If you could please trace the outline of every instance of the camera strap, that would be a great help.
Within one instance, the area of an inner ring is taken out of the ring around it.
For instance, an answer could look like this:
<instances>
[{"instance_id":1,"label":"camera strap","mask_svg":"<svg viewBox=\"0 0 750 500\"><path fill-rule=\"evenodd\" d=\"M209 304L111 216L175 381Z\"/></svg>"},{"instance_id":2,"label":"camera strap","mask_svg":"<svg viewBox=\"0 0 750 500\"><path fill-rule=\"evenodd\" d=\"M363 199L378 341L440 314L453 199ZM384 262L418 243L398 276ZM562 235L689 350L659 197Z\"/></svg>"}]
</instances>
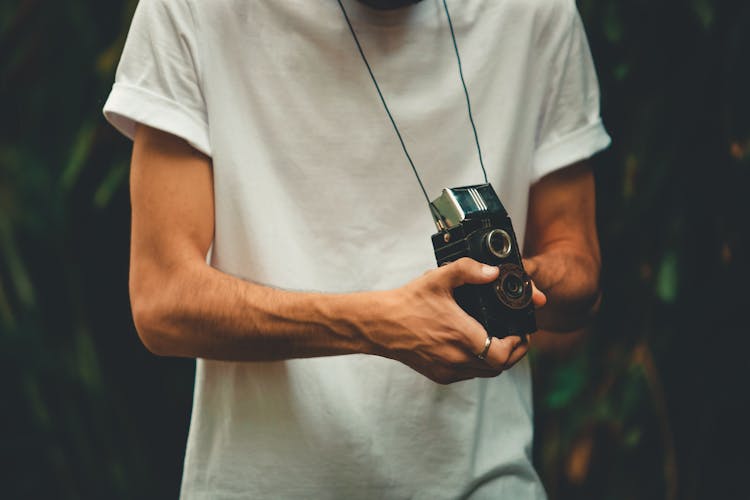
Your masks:
<instances>
[{"instance_id":1,"label":"camera strap","mask_svg":"<svg viewBox=\"0 0 750 500\"><path fill-rule=\"evenodd\" d=\"M401 134L394 118L388 106L378 83L371 68L344 6L341 0L337 0L355 42L361 57L364 63L396 134L401 146L428 204L433 212L437 210L431 202L413 161L408 152ZM466 100L469 119L473 132L477 149L479 160L485 183L488 183L487 175L483 161L478 135L473 117L468 90L464 79L461 61L453 26L446 0L442 0L456 56L460 79L462 84Z\"/></svg>"}]
</instances>

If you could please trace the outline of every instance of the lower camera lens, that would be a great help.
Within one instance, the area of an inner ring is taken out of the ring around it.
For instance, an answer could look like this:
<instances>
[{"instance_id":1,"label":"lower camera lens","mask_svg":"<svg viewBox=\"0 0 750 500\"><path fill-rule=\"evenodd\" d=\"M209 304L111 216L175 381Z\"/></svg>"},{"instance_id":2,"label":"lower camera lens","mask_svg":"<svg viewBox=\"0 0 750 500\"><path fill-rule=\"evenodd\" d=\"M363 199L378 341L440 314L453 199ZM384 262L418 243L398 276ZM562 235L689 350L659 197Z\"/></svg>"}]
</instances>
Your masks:
<instances>
[{"instance_id":1,"label":"lower camera lens","mask_svg":"<svg viewBox=\"0 0 750 500\"><path fill-rule=\"evenodd\" d=\"M510 236L506 231L499 229L495 229L486 234L486 246L491 253L501 259L507 258L510 254L512 249L512 241Z\"/></svg>"},{"instance_id":2,"label":"lower camera lens","mask_svg":"<svg viewBox=\"0 0 750 500\"><path fill-rule=\"evenodd\" d=\"M495 285L495 293L500 302L511 309L522 309L527 307L531 304L532 288L530 279L521 266L514 263L507 263L499 266L499 274L498 279Z\"/></svg>"},{"instance_id":3,"label":"lower camera lens","mask_svg":"<svg viewBox=\"0 0 750 500\"><path fill-rule=\"evenodd\" d=\"M521 297L524 293L524 284L522 280L519 276L513 275L509 275L503 282L503 289L509 298L513 299L517 299Z\"/></svg>"}]
</instances>

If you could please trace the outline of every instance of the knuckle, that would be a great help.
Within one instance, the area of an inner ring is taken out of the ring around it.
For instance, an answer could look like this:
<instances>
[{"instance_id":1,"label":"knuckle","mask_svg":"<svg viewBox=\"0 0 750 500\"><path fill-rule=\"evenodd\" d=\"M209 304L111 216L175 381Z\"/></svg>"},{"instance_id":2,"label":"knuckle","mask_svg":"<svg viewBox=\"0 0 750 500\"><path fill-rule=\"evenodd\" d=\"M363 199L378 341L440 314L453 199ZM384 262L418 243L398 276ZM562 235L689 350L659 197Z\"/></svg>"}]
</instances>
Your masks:
<instances>
[{"instance_id":1,"label":"knuckle","mask_svg":"<svg viewBox=\"0 0 750 500\"><path fill-rule=\"evenodd\" d=\"M425 291L430 294L436 294L440 293L443 289L444 288L439 280L431 280L427 282L425 287Z\"/></svg>"},{"instance_id":2,"label":"knuckle","mask_svg":"<svg viewBox=\"0 0 750 500\"><path fill-rule=\"evenodd\" d=\"M473 260L468 257L462 257L456 261L456 269L463 274L469 272L474 262Z\"/></svg>"},{"instance_id":3,"label":"knuckle","mask_svg":"<svg viewBox=\"0 0 750 500\"><path fill-rule=\"evenodd\" d=\"M498 340L498 351L504 353L509 353L513 351L516 346L520 343L520 339L511 336L507 336L496 340Z\"/></svg>"},{"instance_id":4,"label":"knuckle","mask_svg":"<svg viewBox=\"0 0 750 500\"><path fill-rule=\"evenodd\" d=\"M441 288L441 278L439 274L437 274L437 270L432 270L425 272L421 279L415 284L414 289L417 294L433 293Z\"/></svg>"}]
</instances>

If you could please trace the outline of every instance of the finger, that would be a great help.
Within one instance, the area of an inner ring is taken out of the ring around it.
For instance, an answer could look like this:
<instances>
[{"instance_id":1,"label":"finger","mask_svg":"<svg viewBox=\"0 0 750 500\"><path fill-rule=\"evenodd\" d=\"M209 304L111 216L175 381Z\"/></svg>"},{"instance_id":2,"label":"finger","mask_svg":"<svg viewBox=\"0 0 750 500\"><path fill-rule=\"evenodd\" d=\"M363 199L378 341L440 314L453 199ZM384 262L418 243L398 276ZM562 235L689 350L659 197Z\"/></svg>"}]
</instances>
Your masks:
<instances>
[{"instance_id":1,"label":"finger","mask_svg":"<svg viewBox=\"0 0 750 500\"><path fill-rule=\"evenodd\" d=\"M464 257L442 267L439 267L437 271L448 287L452 289L465 284L485 284L490 282L497 278L500 270L495 266L490 266L469 258Z\"/></svg>"},{"instance_id":2,"label":"finger","mask_svg":"<svg viewBox=\"0 0 750 500\"><path fill-rule=\"evenodd\" d=\"M451 366L433 367L427 376L434 381L443 384L447 384L477 378L490 378L498 376L503 370L492 369L487 364L481 364L477 367Z\"/></svg>"},{"instance_id":3,"label":"finger","mask_svg":"<svg viewBox=\"0 0 750 500\"><path fill-rule=\"evenodd\" d=\"M492 362L488 363L486 358L490 356L490 350L493 344L499 340L495 338L487 336L486 332L482 328L481 345L476 341L476 347L471 347L469 351L464 351L458 354L451 361L450 365L452 369L467 373L471 373L473 377L493 377L499 375L505 367ZM490 347L485 354L484 350L487 339L490 339ZM483 359L478 357L484 353L486 357Z\"/></svg>"},{"instance_id":4,"label":"finger","mask_svg":"<svg viewBox=\"0 0 750 500\"><path fill-rule=\"evenodd\" d=\"M529 348L528 343L522 342L512 351L509 359L506 365L506 370L511 368L527 354Z\"/></svg>"},{"instance_id":5,"label":"finger","mask_svg":"<svg viewBox=\"0 0 750 500\"><path fill-rule=\"evenodd\" d=\"M499 375L504 371L503 369L493 368L488 365L481 360L477 360L480 364L476 367L455 369L454 374L462 380L473 378L493 378Z\"/></svg>"},{"instance_id":6,"label":"finger","mask_svg":"<svg viewBox=\"0 0 750 500\"><path fill-rule=\"evenodd\" d=\"M494 378L498 376L503 373L504 370L491 370L489 371L484 371L478 372L476 376L473 378Z\"/></svg>"},{"instance_id":7,"label":"finger","mask_svg":"<svg viewBox=\"0 0 750 500\"><path fill-rule=\"evenodd\" d=\"M484 361L490 366L495 369L500 370L505 370L514 350L522 344L522 339L517 336L509 336L502 338L493 338L486 358Z\"/></svg>"},{"instance_id":8,"label":"finger","mask_svg":"<svg viewBox=\"0 0 750 500\"><path fill-rule=\"evenodd\" d=\"M542 291L538 289L532 280L532 301L535 307L541 307L545 305L547 301L547 297Z\"/></svg>"},{"instance_id":9,"label":"finger","mask_svg":"<svg viewBox=\"0 0 750 500\"><path fill-rule=\"evenodd\" d=\"M452 381L457 381L466 380L474 378L494 378L501 374L505 370L492 368L485 364L485 368L481 368L473 367L469 368L465 367L452 369L447 377Z\"/></svg>"}]
</instances>

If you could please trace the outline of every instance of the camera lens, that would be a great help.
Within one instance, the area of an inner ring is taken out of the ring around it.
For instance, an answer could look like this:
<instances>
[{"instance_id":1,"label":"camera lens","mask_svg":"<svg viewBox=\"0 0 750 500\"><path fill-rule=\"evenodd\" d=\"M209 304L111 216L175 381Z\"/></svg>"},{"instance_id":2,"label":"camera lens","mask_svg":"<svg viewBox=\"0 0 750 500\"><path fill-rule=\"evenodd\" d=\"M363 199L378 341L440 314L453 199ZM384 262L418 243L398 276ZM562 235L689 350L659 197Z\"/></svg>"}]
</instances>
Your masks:
<instances>
[{"instance_id":1,"label":"camera lens","mask_svg":"<svg viewBox=\"0 0 750 500\"><path fill-rule=\"evenodd\" d=\"M502 259L506 258L511 254L512 244L510 236L506 231L499 229L494 229L487 234L486 239L486 245L490 252L497 257Z\"/></svg>"},{"instance_id":2,"label":"camera lens","mask_svg":"<svg viewBox=\"0 0 750 500\"><path fill-rule=\"evenodd\" d=\"M499 266L500 271L498 279L495 285L495 293L500 302L511 309L522 309L528 307L531 303L532 289L531 280L520 265L513 263L506 263Z\"/></svg>"},{"instance_id":3,"label":"camera lens","mask_svg":"<svg viewBox=\"0 0 750 500\"><path fill-rule=\"evenodd\" d=\"M503 289L509 298L513 299L517 299L521 297L524 293L524 284L522 280L519 276L513 275L509 275L503 282Z\"/></svg>"}]
</instances>

